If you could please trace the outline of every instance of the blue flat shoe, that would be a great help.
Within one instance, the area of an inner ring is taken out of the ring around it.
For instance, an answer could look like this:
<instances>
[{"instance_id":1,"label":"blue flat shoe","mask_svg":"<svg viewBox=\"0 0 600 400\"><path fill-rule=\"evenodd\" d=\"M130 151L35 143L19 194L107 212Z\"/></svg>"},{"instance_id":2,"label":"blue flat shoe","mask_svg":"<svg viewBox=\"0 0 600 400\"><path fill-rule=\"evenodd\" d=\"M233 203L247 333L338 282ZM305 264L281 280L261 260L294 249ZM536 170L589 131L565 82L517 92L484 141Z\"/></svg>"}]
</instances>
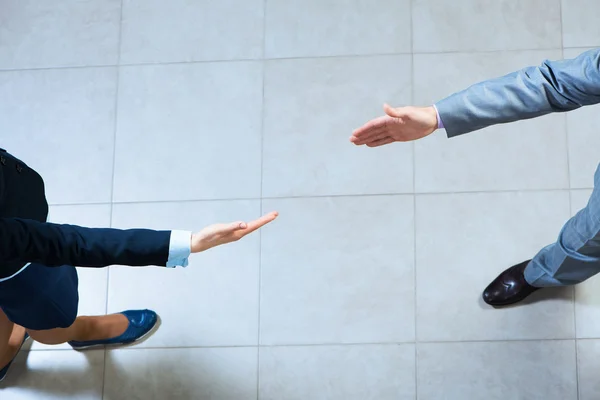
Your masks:
<instances>
[{"instance_id":1,"label":"blue flat shoe","mask_svg":"<svg viewBox=\"0 0 600 400\"><path fill-rule=\"evenodd\" d=\"M0 382L4 380L6 376L11 365L16 357L16 354L15 357L4 367L0 370ZM20 347L17 353L17 355L24 344L29 338L29 336L26 332L25 335Z\"/></svg>"},{"instance_id":2,"label":"blue flat shoe","mask_svg":"<svg viewBox=\"0 0 600 400\"><path fill-rule=\"evenodd\" d=\"M93 341L71 341L67 343L75 350L83 350L106 345L113 346L131 344L140 340L152 332L158 321L158 316L154 311L148 310L129 310L121 313L126 316L129 321L129 325L125 332L121 335L113 338Z\"/></svg>"}]
</instances>

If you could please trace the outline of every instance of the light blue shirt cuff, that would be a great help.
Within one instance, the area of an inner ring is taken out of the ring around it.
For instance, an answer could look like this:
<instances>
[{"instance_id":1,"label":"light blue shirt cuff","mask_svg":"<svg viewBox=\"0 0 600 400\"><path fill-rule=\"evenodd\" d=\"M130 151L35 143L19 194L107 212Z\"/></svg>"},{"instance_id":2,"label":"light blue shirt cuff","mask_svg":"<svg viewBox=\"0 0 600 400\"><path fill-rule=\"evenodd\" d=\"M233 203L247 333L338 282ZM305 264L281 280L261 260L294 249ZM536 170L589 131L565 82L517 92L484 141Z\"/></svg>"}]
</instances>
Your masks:
<instances>
[{"instance_id":1,"label":"light blue shirt cuff","mask_svg":"<svg viewBox=\"0 0 600 400\"><path fill-rule=\"evenodd\" d=\"M166 267L170 268L174 268L178 266L184 267L188 267L188 259L191 253L191 238L192 232L186 231L179 231L175 230L171 232L169 248L169 255Z\"/></svg>"},{"instance_id":2,"label":"light blue shirt cuff","mask_svg":"<svg viewBox=\"0 0 600 400\"><path fill-rule=\"evenodd\" d=\"M434 104L433 106L436 112L437 115L438 127L436 128L440 129L444 129L444 125L439 113L437 106Z\"/></svg>"}]
</instances>

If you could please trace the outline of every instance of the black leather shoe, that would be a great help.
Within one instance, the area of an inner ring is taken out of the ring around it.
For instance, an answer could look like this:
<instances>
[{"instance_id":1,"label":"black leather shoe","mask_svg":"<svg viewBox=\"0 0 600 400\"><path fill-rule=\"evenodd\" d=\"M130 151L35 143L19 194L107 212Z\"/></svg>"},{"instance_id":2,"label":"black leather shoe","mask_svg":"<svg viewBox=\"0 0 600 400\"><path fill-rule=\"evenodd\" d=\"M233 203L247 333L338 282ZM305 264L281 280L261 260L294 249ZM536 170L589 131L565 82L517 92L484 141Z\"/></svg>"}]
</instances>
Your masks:
<instances>
[{"instance_id":1,"label":"black leather shoe","mask_svg":"<svg viewBox=\"0 0 600 400\"><path fill-rule=\"evenodd\" d=\"M484 291L482 297L486 303L495 307L510 305L521 301L540 288L532 286L525 280L524 274L524 270L531 260L520 263L504 271L495 280L494 279Z\"/></svg>"}]
</instances>

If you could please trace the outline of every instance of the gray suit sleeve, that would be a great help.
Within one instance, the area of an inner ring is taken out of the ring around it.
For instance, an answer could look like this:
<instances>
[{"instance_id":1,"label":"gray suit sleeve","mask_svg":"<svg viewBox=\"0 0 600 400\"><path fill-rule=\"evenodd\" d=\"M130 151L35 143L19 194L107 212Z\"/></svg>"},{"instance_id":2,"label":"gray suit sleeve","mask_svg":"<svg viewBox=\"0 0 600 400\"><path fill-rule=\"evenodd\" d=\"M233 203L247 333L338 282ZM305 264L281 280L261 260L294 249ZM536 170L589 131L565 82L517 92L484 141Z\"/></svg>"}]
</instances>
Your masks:
<instances>
[{"instance_id":1,"label":"gray suit sleeve","mask_svg":"<svg viewBox=\"0 0 600 400\"><path fill-rule=\"evenodd\" d=\"M439 101L436 105L441 119L449 137L457 136L492 125L533 118L554 112L565 112L587 105L600 103L600 48L585 52L573 60L545 61L539 66L526 68L502 77L479 83Z\"/></svg>"}]
</instances>

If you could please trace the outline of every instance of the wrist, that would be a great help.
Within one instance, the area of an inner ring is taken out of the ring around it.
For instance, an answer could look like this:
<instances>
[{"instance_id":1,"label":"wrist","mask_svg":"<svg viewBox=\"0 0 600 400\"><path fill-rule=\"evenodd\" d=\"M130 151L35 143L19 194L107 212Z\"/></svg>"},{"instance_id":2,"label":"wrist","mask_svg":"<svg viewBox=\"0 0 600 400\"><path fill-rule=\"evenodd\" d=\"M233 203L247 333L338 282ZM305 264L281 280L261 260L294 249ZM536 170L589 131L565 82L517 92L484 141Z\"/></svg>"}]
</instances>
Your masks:
<instances>
[{"instance_id":1,"label":"wrist","mask_svg":"<svg viewBox=\"0 0 600 400\"><path fill-rule=\"evenodd\" d=\"M205 248L203 248L203 241L199 234L194 232L191 236L191 253L197 253L201 252L205 250Z\"/></svg>"},{"instance_id":2,"label":"wrist","mask_svg":"<svg viewBox=\"0 0 600 400\"><path fill-rule=\"evenodd\" d=\"M435 118L435 128L434 130L440 129L444 129L444 126L439 113L439 110L438 110L436 105L435 104L430 107L431 108Z\"/></svg>"}]
</instances>

